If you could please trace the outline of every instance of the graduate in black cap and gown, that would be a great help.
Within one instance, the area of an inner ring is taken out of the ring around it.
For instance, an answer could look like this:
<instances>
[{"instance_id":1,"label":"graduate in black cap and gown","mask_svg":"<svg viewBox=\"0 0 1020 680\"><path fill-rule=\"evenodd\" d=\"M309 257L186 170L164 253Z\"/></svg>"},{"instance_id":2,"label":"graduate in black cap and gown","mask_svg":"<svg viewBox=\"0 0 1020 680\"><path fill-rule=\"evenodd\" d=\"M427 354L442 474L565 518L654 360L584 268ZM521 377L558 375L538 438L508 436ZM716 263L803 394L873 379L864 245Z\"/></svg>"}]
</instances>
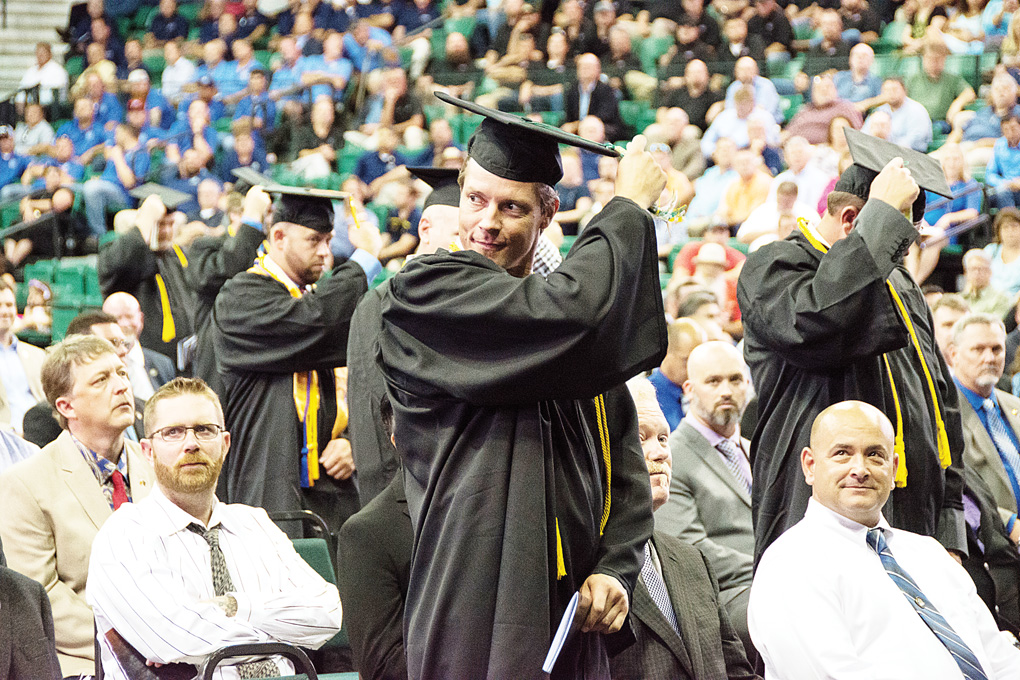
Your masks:
<instances>
[{"instance_id":1,"label":"graduate in black cap and gown","mask_svg":"<svg viewBox=\"0 0 1020 680\"><path fill-rule=\"evenodd\" d=\"M902 264L904 252L920 236L913 220L920 222L925 200L918 187L950 196L939 162L927 156L851 130L846 131L854 163L841 175L828 199L828 209L815 226L802 222L786 239L768 244L749 256L739 277L737 295L745 326L744 349L759 399L759 417L752 441L752 502L756 540L755 564L774 539L804 516L811 491L801 474L800 453L808 444L813 419L828 406L846 400L863 400L884 411L896 428L895 445L900 458L893 491L883 513L893 527L935 537L949 550L967 555L961 494L963 441L955 387L934 338L931 314L921 291Z\"/></svg>"},{"instance_id":2,"label":"graduate in black cap and gown","mask_svg":"<svg viewBox=\"0 0 1020 680\"><path fill-rule=\"evenodd\" d=\"M363 507L387 487L399 468L397 455L380 415L380 404L386 393L385 382L377 361L379 332L381 325L381 301L389 286L389 279L367 293L359 303L352 320L348 348L348 390L357 397L351 400L349 412L349 435L353 450L360 501ZM457 239L460 190L457 184L458 170L449 168L410 167L410 173L434 188L425 199L418 228L419 243L414 254L409 257L433 253L440 248L449 249Z\"/></svg>"},{"instance_id":3,"label":"graduate in black cap and gown","mask_svg":"<svg viewBox=\"0 0 1020 680\"><path fill-rule=\"evenodd\" d=\"M262 507L269 511L310 509L324 517L333 531L358 507L349 469L344 480L333 479L330 462L337 447L348 445L334 443L346 425L346 414L337 408L335 369L346 365L347 337L354 308L381 266L374 256L381 244L377 231L351 232L354 245L362 245L349 260L333 269L330 277L319 280L331 259L329 244L335 222L332 201L344 197L342 193L267 186L268 193L281 193L267 230L267 251L252 267L225 282L213 308L213 340L224 391L223 407L227 427L232 436L232 453L225 466L227 501Z\"/></svg>"},{"instance_id":4,"label":"graduate in black cap and gown","mask_svg":"<svg viewBox=\"0 0 1020 680\"><path fill-rule=\"evenodd\" d=\"M529 275L539 234L549 223L559 203L552 188L562 175L556 139L582 146L581 138L448 97L449 102L487 115L472 138L461 183L459 227L462 250L412 258L392 279L381 305L380 359L394 411L395 443L404 465L405 492L416 532L404 627L409 679L464 678L539 678L553 634L573 594L580 591L579 631L568 640L551 675L555 678L609 678L606 635L622 628L652 526L650 488L637 434L636 413L622 382L656 365L665 354L666 339L652 218L647 210L664 187L664 174L654 166L640 136L623 157L616 183L617 195L587 227L559 268L547 277Z\"/></svg>"}]
</instances>

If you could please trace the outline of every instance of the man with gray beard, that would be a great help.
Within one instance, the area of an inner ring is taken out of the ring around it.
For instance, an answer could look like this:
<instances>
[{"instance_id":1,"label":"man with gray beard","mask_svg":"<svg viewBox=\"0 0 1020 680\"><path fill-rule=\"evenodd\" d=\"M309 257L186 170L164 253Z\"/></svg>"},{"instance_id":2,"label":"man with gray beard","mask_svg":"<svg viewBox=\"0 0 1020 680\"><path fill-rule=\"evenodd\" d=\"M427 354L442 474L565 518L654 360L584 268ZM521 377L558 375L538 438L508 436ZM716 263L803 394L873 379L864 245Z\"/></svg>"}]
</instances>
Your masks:
<instances>
[{"instance_id":1,"label":"man with gray beard","mask_svg":"<svg viewBox=\"0 0 1020 680\"><path fill-rule=\"evenodd\" d=\"M712 341L697 346L688 358L688 378L682 386L690 404L688 412L669 439L673 457L673 472L669 500L655 515L655 530L675 536L701 549L718 579L721 599L750 657L754 654L747 631L746 610L751 582L754 546L750 493L752 476L748 458L749 442L740 436L739 423L749 397L748 369L739 351L728 342Z\"/></svg>"}]
</instances>

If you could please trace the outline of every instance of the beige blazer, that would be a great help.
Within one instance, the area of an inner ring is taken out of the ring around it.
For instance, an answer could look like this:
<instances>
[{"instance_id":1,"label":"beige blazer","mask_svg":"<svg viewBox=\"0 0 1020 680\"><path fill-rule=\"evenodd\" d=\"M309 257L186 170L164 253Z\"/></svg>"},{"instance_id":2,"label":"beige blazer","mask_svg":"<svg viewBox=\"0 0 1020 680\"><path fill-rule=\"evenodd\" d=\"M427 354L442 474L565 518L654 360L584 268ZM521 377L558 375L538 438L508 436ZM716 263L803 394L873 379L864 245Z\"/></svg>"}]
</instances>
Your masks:
<instances>
[{"instance_id":1,"label":"beige blazer","mask_svg":"<svg viewBox=\"0 0 1020 680\"><path fill-rule=\"evenodd\" d=\"M984 427L978 415L962 393L959 396L959 407L965 439L964 456L965 466L973 469L987 484L993 495L1000 514L1005 522L1018 508L1002 461L988 431ZM1020 400L1009 393L996 389L996 395L1007 423L1020 438Z\"/></svg>"},{"instance_id":2,"label":"beige blazer","mask_svg":"<svg viewBox=\"0 0 1020 680\"><path fill-rule=\"evenodd\" d=\"M92 543L100 527L113 513L88 463L66 430L39 453L0 474L0 496L3 500L3 509L0 513L0 534L9 567L40 582L46 589L52 608L57 651L63 677L94 673L93 617L84 597ZM143 499L155 484L154 471L135 442L127 442L127 460L130 489L134 501Z\"/></svg>"},{"instance_id":3,"label":"beige blazer","mask_svg":"<svg viewBox=\"0 0 1020 680\"><path fill-rule=\"evenodd\" d=\"M35 346L18 340L16 350L24 368L32 395L39 401L45 401L45 396L42 388L40 376L42 364L45 357L45 351ZM0 378L0 427L13 427L20 432L22 423L11 423L12 417L8 398L2 378Z\"/></svg>"}]
</instances>

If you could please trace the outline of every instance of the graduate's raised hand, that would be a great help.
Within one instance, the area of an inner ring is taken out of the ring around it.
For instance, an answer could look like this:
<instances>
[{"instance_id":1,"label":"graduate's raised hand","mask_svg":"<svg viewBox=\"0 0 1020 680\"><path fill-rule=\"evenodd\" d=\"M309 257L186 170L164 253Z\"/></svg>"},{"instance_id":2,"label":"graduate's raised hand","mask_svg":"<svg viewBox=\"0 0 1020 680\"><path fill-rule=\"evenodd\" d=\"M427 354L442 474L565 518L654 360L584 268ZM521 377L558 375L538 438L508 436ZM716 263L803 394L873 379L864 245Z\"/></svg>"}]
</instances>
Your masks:
<instances>
[{"instance_id":1,"label":"graduate's raised hand","mask_svg":"<svg viewBox=\"0 0 1020 680\"><path fill-rule=\"evenodd\" d=\"M623 586L615 577L596 573L588 577L581 586L577 611L575 616L581 623L582 632L615 633L621 629L629 611L629 602L627 592Z\"/></svg>"},{"instance_id":2,"label":"graduate's raised hand","mask_svg":"<svg viewBox=\"0 0 1020 680\"><path fill-rule=\"evenodd\" d=\"M263 190L262 186L252 186L245 196L242 206L242 219L254 221L264 225L265 218L272 204L272 200L269 194Z\"/></svg>"},{"instance_id":3,"label":"graduate's raised hand","mask_svg":"<svg viewBox=\"0 0 1020 680\"><path fill-rule=\"evenodd\" d=\"M352 222L348 229L348 234L350 242L356 247L366 251L376 258L383 246L382 240L382 236L378 229L371 224L359 220ZM352 210L357 209L352 206Z\"/></svg>"},{"instance_id":4,"label":"graduate's raised hand","mask_svg":"<svg viewBox=\"0 0 1020 680\"><path fill-rule=\"evenodd\" d=\"M154 251L158 245L156 235L158 231L158 225L167 213L166 207L162 201L157 195L153 194L145 198L137 209L135 223L143 238Z\"/></svg>"},{"instance_id":5,"label":"graduate's raised hand","mask_svg":"<svg viewBox=\"0 0 1020 680\"><path fill-rule=\"evenodd\" d=\"M911 208L920 191L918 184L913 178L908 168L904 166L902 158L896 157L889 162L872 182L868 198L881 200L890 205L898 211L903 212Z\"/></svg>"},{"instance_id":6,"label":"graduate's raised hand","mask_svg":"<svg viewBox=\"0 0 1020 680\"><path fill-rule=\"evenodd\" d=\"M666 185L666 174L646 150L647 140L643 135L638 135L628 144L620 162L615 185L615 194L633 201L643 208L648 209L658 198Z\"/></svg>"}]
</instances>

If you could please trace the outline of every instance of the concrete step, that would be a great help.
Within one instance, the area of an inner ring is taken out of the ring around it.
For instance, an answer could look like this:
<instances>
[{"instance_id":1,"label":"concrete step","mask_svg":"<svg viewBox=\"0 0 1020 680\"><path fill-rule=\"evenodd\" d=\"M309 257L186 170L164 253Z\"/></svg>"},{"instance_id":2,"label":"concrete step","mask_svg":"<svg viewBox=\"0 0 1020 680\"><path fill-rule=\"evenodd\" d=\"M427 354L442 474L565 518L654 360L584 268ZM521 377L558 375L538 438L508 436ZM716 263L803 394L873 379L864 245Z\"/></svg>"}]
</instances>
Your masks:
<instances>
[{"instance_id":1,"label":"concrete step","mask_svg":"<svg viewBox=\"0 0 1020 680\"><path fill-rule=\"evenodd\" d=\"M8 0L6 26L0 26L0 93L8 92L16 88L26 70L34 61L35 46L37 42L47 42L53 45L54 57L60 60L66 48L61 42L56 30L66 28L72 0Z\"/></svg>"}]
</instances>

